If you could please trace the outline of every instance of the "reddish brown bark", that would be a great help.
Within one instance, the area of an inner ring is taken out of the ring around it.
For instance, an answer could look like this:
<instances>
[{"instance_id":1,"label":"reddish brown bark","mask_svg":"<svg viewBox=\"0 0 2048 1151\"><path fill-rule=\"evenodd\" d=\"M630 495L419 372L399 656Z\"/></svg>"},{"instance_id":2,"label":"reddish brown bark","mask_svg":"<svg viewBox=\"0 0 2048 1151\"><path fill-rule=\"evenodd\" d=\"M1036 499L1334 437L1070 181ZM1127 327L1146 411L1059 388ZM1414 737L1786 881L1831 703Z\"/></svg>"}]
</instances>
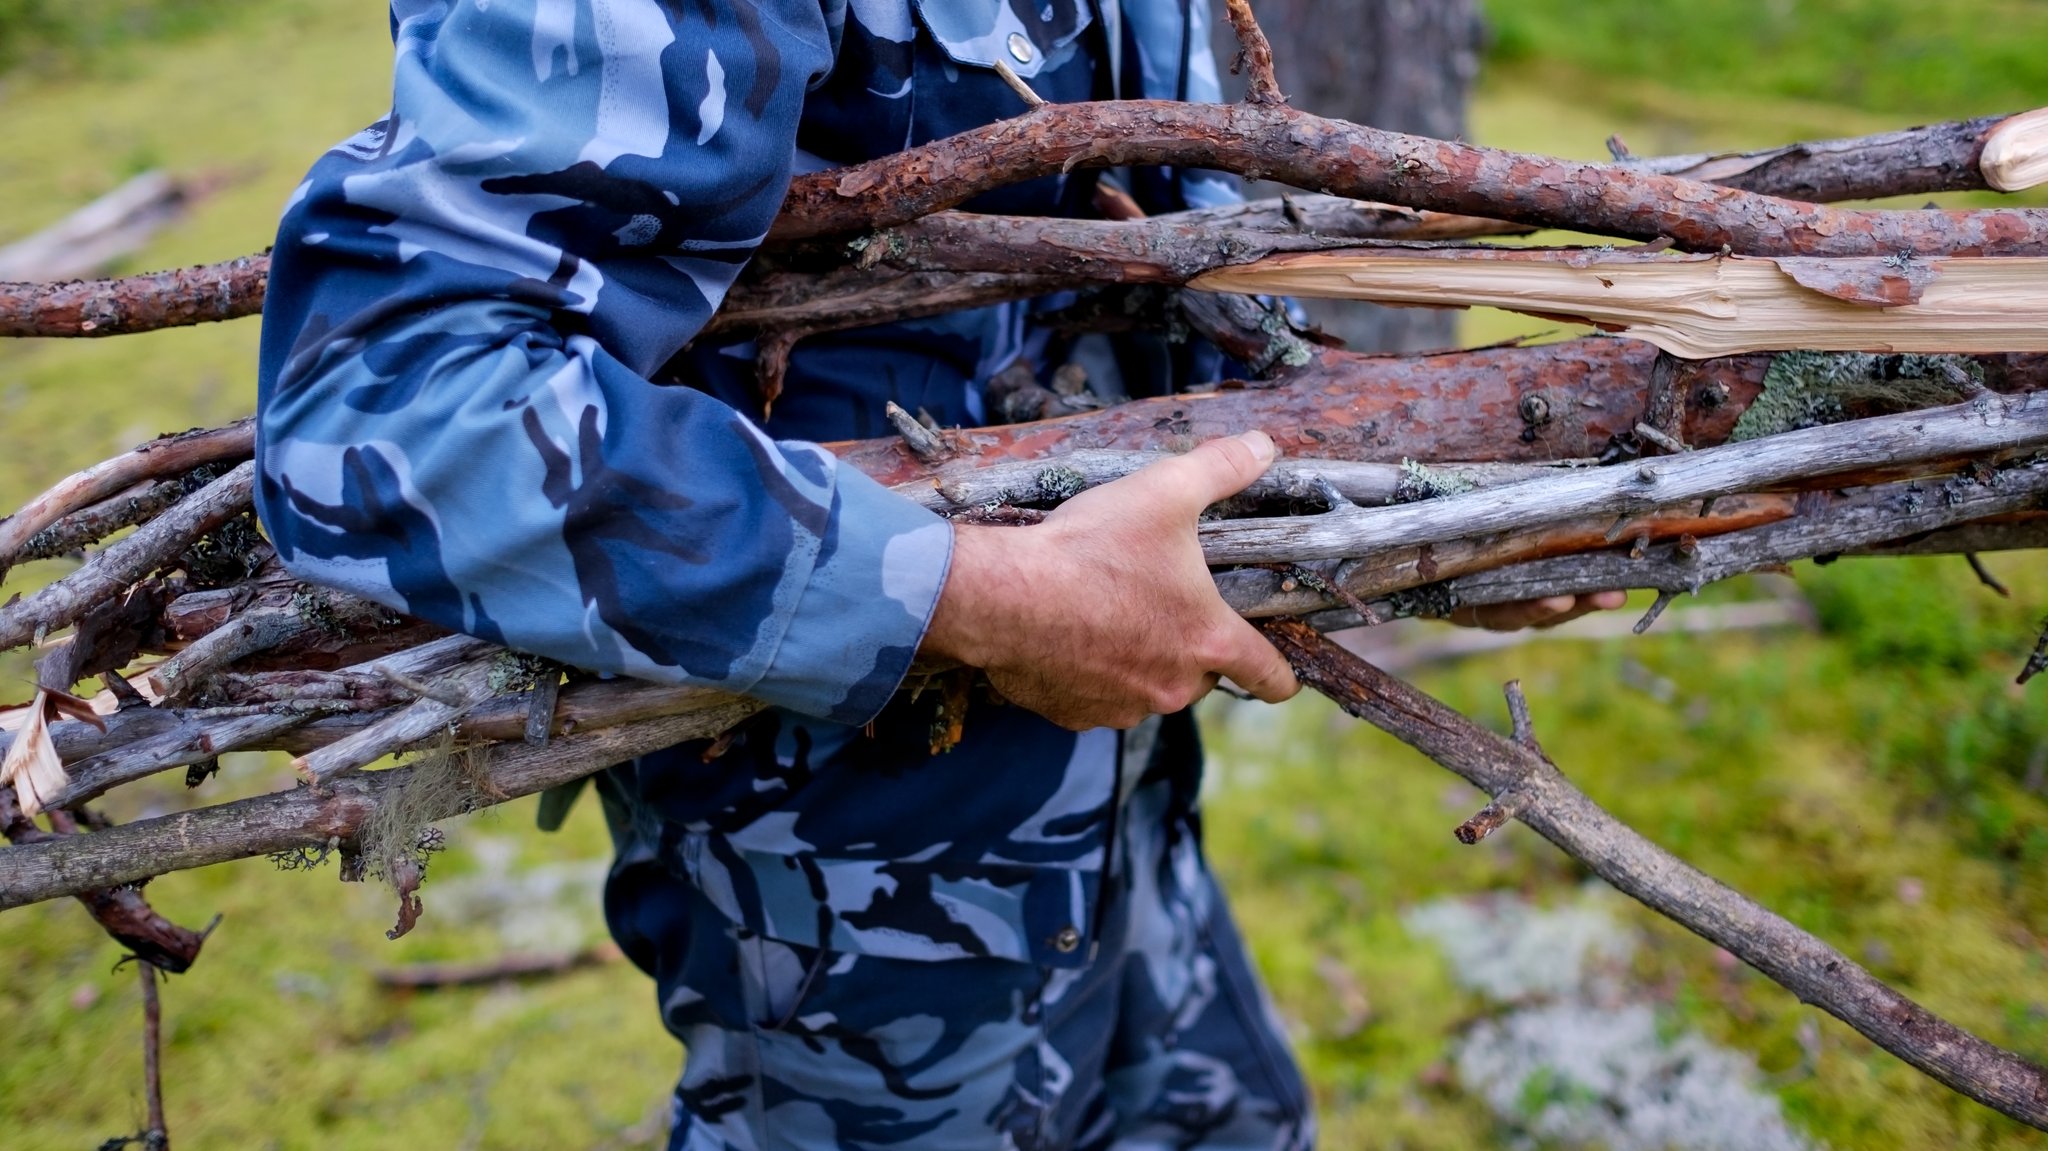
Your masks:
<instances>
[{"instance_id":1,"label":"reddish brown bark","mask_svg":"<svg viewBox=\"0 0 2048 1151\"><path fill-rule=\"evenodd\" d=\"M1276 82L1273 55L1267 38L1255 19L1247 0L1226 0L1226 14L1239 43L1239 49L1229 69L1234 73L1244 72L1247 77L1246 101L1258 105L1284 105L1286 101Z\"/></svg>"},{"instance_id":2,"label":"reddish brown bark","mask_svg":"<svg viewBox=\"0 0 2048 1151\"><path fill-rule=\"evenodd\" d=\"M1677 408L1676 427L1660 416L1648 421L1696 447L1725 443L1740 415L1759 393L1772 357L1758 354L1692 362L1666 359L1660 381L1657 348L1636 340L1594 337L1543 345L1495 348L1418 357L1374 357L1329 350L1273 387L1242 387L1129 402L1096 412L1024 424L965 430L954 435L968 449L953 464L1041 458L1078 449L1182 450L1208 438L1259 428L1273 436L1286 457L1398 463L1403 459L1535 463L1640 449L1633 429L1653 412L1652 399ZM931 471L892 438L829 444L842 457L886 484L911 482ZM1993 389L2012 392L2048 389L2048 354L1977 357Z\"/></svg>"},{"instance_id":3,"label":"reddish brown bark","mask_svg":"<svg viewBox=\"0 0 2048 1151\"><path fill-rule=\"evenodd\" d=\"M1039 458L1075 449L1182 450L1204 439L1257 427L1270 433L1289 457L1395 462L1407 459L1532 462L1598 456L1618 437L1628 436L1647 410L1657 349L1633 340L1590 338L1547 345L1490 349L1423 357L1369 357L1330 351L1274 388L1230 389L1138 401L1079 416L960 433L982 461ZM1693 444L1721 443L1760 388L1770 357L1746 356L1678 365L1672 385L1686 401L1682 438ZM832 445L845 458L886 484L913 481L929 470L894 440L872 440Z\"/></svg>"},{"instance_id":4,"label":"reddish brown bark","mask_svg":"<svg viewBox=\"0 0 2048 1151\"><path fill-rule=\"evenodd\" d=\"M788 240L898 224L953 206L998 186L1086 167L1159 164L1216 168L1314 190L1424 209L1646 240L1667 236L1686 249L1762 255L2007 255L2048 253L2048 211L2002 208L1975 212L1845 210L1788 201L1629 168L1556 159L1387 132L1270 105L1191 105L1147 100L1051 106L866 164L801 177L793 183L772 237Z\"/></svg>"},{"instance_id":5,"label":"reddish brown bark","mask_svg":"<svg viewBox=\"0 0 2048 1151\"><path fill-rule=\"evenodd\" d=\"M220 263L107 280L0 284L0 336L107 336L237 318L261 311L270 260L266 252Z\"/></svg>"}]
</instances>

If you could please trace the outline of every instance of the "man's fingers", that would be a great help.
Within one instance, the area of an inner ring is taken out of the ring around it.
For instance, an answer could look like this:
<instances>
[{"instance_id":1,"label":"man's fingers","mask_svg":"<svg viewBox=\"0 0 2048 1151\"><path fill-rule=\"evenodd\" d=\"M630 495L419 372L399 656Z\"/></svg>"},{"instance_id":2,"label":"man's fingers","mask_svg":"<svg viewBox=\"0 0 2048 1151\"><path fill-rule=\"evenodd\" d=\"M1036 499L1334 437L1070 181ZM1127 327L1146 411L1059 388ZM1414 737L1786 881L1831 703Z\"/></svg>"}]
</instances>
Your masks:
<instances>
[{"instance_id":1,"label":"man's fingers","mask_svg":"<svg viewBox=\"0 0 2048 1151\"><path fill-rule=\"evenodd\" d=\"M1209 440L1182 455L1153 464L1132 475L1124 482L1143 485L1154 500L1176 503L1193 513L1241 491L1266 471L1279 454L1276 446L1266 433L1255 430L1238 435Z\"/></svg>"},{"instance_id":2,"label":"man's fingers","mask_svg":"<svg viewBox=\"0 0 2048 1151\"><path fill-rule=\"evenodd\" d=\"M1252 626L1240 620L1233 634L1232 656L1217 670L1258 699L1271 703L1283 702L1299 692L1300 684L1284 657Z\"/></svg>"},{"instance_id":3,"label":"man's fingers","mask_svg":"<svg viewBox=\"0 0 2048 1151\"><path fill-rule=\"evenodd\" d=\"M1578 596L1574 605L1570 609L1534 625L1543 628L1555 627L1598 611L1615 609L1625 605L1627 596L1623 591L1604 591L1599 593Z\"/></svg>"},{"instance_id":4,"label":"man's fingers","mask_svg":"<svg viewBox=\"0 0 2048 1151\"><path fill-rule=\"evenodd\" d=\"M1564 595L1488 606L1461 608L1446 618L1454 624L1496 631L1513 631L1528 628L1549 628L1600 610L1612 610L1626 605L1627 593L1618 589L1579 596Z\"/></svg>"}]
</instances>

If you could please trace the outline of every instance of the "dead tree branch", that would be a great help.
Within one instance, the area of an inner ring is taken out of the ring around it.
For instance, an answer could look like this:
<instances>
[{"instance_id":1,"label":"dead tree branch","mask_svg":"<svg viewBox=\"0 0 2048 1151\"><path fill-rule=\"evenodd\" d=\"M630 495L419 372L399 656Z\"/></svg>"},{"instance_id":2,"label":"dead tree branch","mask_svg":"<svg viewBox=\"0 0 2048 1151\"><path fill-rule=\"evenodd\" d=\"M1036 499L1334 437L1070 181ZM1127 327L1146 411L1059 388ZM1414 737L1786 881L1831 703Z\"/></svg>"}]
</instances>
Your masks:
<instances>
[{"instance_id":1,"label":"dead tree branch","mask_svg":"<svg viewBox=\"0 0 2048 1151\"><path fill-rule=\"evenodd\" d=\"M1433 592L1383 598L1369 605L1387 617L1447 611L1460 604L1487 604L1620 587L1659 587L1687 592L1715 579L1818 555L1852 551L1928 533L1976 517L2040 508L2048 494L2048 464L2034 464L1951 493L1936 487L1917 495L1899 484L1872 498L1814 510L1810 515L1706 540L1688 537L1647 549L1640 557L1612 550L1532 561L1445 581ZM55 844L31 844L40 854L14 849L0 858L0 909L174 870L348 838L368 819L370 808L399 794L410 768L346 776L324 790L302 789L169 816ZM459 717L454 734L459 744L497 741L458 807L428 817L442 818L562 783L653 748L720 733L760 705L700 689L612 681L576 683L562 690L555 717L556 738L539 747L524 742L530 709L524 695L500 696ZM1313 610L1329 600L1260 583L1276 573L1236 570L1218 576L1227 600L1246 613ZM377 723L387 712L318 718L292 729L292 737L319 746ZM1336 609L1312 617L1317 628L1357 627L1356 612ZM2048 538L2048 518L2036 518L2033 536L2008 536L2009 543L2037 547ZM74 769L74 784L87 791L104 780L81 765ZM1957 544L1984 549L1993 539L1958 536ZM200 728L215 722L200 711L180 721Z\"/></svg>"},{"instance_id":2,"label":"dead tree branch","mask_svg":"<svg viewBox=\"0 0 2048 1151\"><path fill-rule=\"evenodd\" d=\"M1623 892L1740 958L1806 1002L1822 1008L1881 1047L1954 1090L2035 1128L2048 1129L2048 1072L1949 1023L1887 986L1840 952L1649 842L1579 791L1535 748L1492 734L1426 694L1380 671L1297 621L1276 621L1262 626L1305 684L1325 694L1349 714L1378 726L1492 796L1519 795L1515 817Z\"/></svg>"},{"instance_id":3,"label":"dead tree branch","mask_svg":"<svg viewBox=\"0 0 2048 1151\"><path fill-rule=\"evenodd\" d=\"M122 947L142 961L170 972L184 972L196 961L209 931L195 932L179 926L154 911L137 886L107 885L70 889L60 894L75 895L100 927ZM44 831L21 811L12 788L0 787L0 833L13 845L64 844L78 833L66 816L61 830Z\"/></svg>"},{"instance_id":4,"label":"dead tree branch","mask_svg":"<svg viewBox=\"0 0 2048 1151\"><path fill-rule=\"evenodd\" d=\"M1549 158L1386 132L1269 105L1192 105L1148 100L1052 106L861 165L798 177L770 236L785 241L891 226L947 209L994 188L1086 167L1159 164L1220 169L1338 195L1415 208L1650 241L1664 236L1688 251L1788 256L2048 255L2048 213L2031 209L1884 211L1834 209L1620 167Z\"/></svg>"},{"instance_id":5,"label":"dead tree branch","mask_svg":"<svg viewBox=\"0 0 2048 1151\"><path fill-rule=\"evenodd\" d=\"M1466 573L1425 584L1411 568L1378 569L1362 560L1357 571L1329 576L1329 581L1364 599L1377 617L1444 615L1459 606L1500 604L1626 587L1683 595L1732 576L1777 568L1799 560L1845 554L1889 555L1988 550L1992 544L2026 549L2048 546L2048 519L2039 516L2048 502L2048 467L2033 465L2003 473L1998 486L1974 486L1954 493L1955 505L1948 503L1953 483L1899 484L1834 498L1797 517L1712 537L1685 535L1641 548L1580 551L1494 566L1475 566ZM1328 605L1309 619L1325 631L1360 625L1358 613L1297 589L1285 589L1267 573L1239 569L1218 576L1226 601L1245 616L1297 614ZM2007 525L1972 521L2032 512L2033 518Z\"/></svg>"},{"instance_id":6,"label":"dead tree branch","mask_svg":"<svg viewBox=\"0 0 2048 1151\"><path fill-rule=\"evenodd\" d=\"M1538 463L1632 453L1635 428L1651 402L1658 352L1652 345L1625 339L1589 338L1539 346L1500 348L1418 357L1368 357L1325 351L1273 388L1224 387L1213 391L1136 401L1085 414L1026 424L972 429L960 437L972 449L947 465L956 475L969 468L1090 449L1181 451L1204 439L1257 427L1270 432L1287 458L1370 461L1453 460ZM1671 389L1683 398L1682 418L1671 432L1692 446L1724 443L1759 392L1776 358L1761 355L1672 364ZM931 470L892 438L830 445L845 459L887 485L929 480ZM1968 360L2002 392L2033 391L2048 385L2048 356L2016 356ZM1862 363L1879 375L1892 375L1900 360L1875 356ZM1937 387L1939 396L1963 398L1958 389Z\"/></svg>"},{"instance_id":7,"label":"dead tree branch","mask_svg":"<svg viewBox=\"0 0 2048 1151\"><path fill-rule=\"evenodd\" d=\"M0 874L0 911L92 889L137 882L166 872L301 848L320 848L351 840L384 804L398 801L419 767L406 767L347 776L324 788L304 787L126 824L103 832L19 845L6 850ZM473 786L424 789L418 817L432 822L552 787L652 751L723 732L762 707L753 701L699 689L673 689L664 696L663 714L560 736L537 748L516 740L482 749L479 771L502 797L483 793Z\"/></svg>"},{"instance_id":8,"label":"dead tree branch","mask_svg":"<svg viewBox=\"0 0 2048 1151\"><path fill-rule=\"evenodd\" d=\"M1750 153L1627 160L1613 168L1448 145L1450 152L1417 152L1427 141L1304 116L1281 107L1272 120L1198 119L1184 143L1160 138L1181 123L1154 123L1149 111L1172 106L1110 104L1061 108L1050 133L1070 142L1050 168L1067 164L1173 163L1226 168L1344 194L1300 197L1173 216L1182 226L1388 240L1460 239L1560 225L1562 210L1539 195L1521 224L1499 220L1484 189L1464 196L1462 209L1422 212L1401 205L1414 198L1447 203L1460 179L1494 190L1523 163L1537 179L1563 177L1548 200L1614 169L1631 174L1630 195L1644 199L1644 178L1683 177L1679 192L1708 182L1754 194L1819 202L1987 188L1980 162L1988 140L2004 125L1999 170L2017 172L2042 156L2034 114L1938 124L1860 138L1802 143ZM55 284L0 283L0 336L105 336L242 317L260 312L268 271L267 253L216 264L118 279ZM706 332L735 338L829 314L836 326L916 316L921 298L938 293L942 310L1042 295L1072 285L992 274L927 270L914 276L781 279L756 271L743 280ZM854 172L801 177L787 205L792 211L814 201L836 204L835 214L822 226L788 217L779 234L798 239L907 224L937 207L900 212L866 189L901 182L916 184L924 171L956 181L964 167L956 155L975 146L942 141L901 160L909 174L900 179L876 172L900 161L895 157ZM926 201L942 208L991 187L1047 174L1040 163L1017 166L1018 147L1008 143L977 175L981 185L928 192ZM1720 245L1704 231L1694 243L1647 220L1628 230L1573 219L1564 226L1651 239L1663 233L1701 251ZM1324 177L1313 149L1329 140L1348 145ZM1369 192L1361 169L1375 158L1389 167L1376 179L1385 195ZM1141 138L1113 144L1106 136L1136 124L1145 125ZM1895 254L1881 236L1858 249L1879 256ZM1203 152L1218 133L1228 147L1213 158ZM1917 213L1916 229L1935 227L1935 218ZM1793 226L1823 229L1833 216ZM841 204L840 188L864 197ZM1259 131L1278 132L1262 145L1254 137ZM1728 239L1738 252L1760 250ZM1089 107L1106 109L1100 125Z\"/></svg>"},{"instance_id":9,"label":"dead tree branch","mask_svg":"<svg viewBox=\"0 0 2048 1151\"><path fill-rule=\"evenodd\" d=\"M227 320L258 313L262 307L270 264L266 252L208 265L102 280L0 284L0 336L109 336Z\"/></svg>"},{"instance_id":10,"label":"dead tree branch","mask_svg":"<svg viewBox=\"0 0 2048 1151\"><path fill-rule=\"evenodd\" d=\"M1212 522L1201 527L1205 551L1212 563L1269 563L1372 554L1377 551L1537 527L1590 516L1640 513L1651 509L1870 469L1902 467L1986 453L2029 450L2048 443L2048 397L1991 397L1949 407L1800 430L1629 466L1568 471L1549 479L1390 508L1340 508L1318 516Z\"/></svg>"},{"instance_id":11,"label":"dead tree branch","mask_svg":"<svg viewBox=\"0 0 2048 1151\"><path fill-rule=\"evenodd\" d=\"M1272 53L1268 40L1256 21L1248 0L1226 0L1226 14L1239 43L1239 48L1231 64L1232 74L1245 73L1247 78L1246 102L1256 105L1285 105L1286 101L1277 84Z\"/></svg>"},{"instance_id":12,"label":"dead tree branch","mask_svg":"<svg viewBox=\"0 0 2048 1151\"><path fill-rule=\"evenodd\" d=\"M194 540L249 510L255 464L244 463L103 551L84 567L21 601L0 608L0 650L15 647L70 624L98 604L173 561Z\"/></svg>"},{"instance_id":13,"label":"dead tree branch","mask_svg":"<svg viewBox=\"0 0 2048 1151\"><path fill-rule=\"evenodd\" d=\"M1820 203L1994 188L1982 166L1986 144L2001 126L2007 126L2006 147L2039 156L2041 141L2032 129L2015 137L2012 130L2024 125L2024 114L1941 123L1853 138L1804 142L1753 151L1620 159L1619 165L1651 173L1681 177L1789 199Z\"/></svg>"},{"instance_id":14,"label":"dead tree branch","mask_svg":"<svg viewBox=\"0 0 2048 1151\"><path fill-rule=\"evenodd\" d=\"M0 575L4 575L30 540L65 517L120 494L142 482L176 477L207 464L247 459L254 451L254 420L246 419L221 427L165 436L67 477L0 522Z\"/></svg>"}]
</instances>

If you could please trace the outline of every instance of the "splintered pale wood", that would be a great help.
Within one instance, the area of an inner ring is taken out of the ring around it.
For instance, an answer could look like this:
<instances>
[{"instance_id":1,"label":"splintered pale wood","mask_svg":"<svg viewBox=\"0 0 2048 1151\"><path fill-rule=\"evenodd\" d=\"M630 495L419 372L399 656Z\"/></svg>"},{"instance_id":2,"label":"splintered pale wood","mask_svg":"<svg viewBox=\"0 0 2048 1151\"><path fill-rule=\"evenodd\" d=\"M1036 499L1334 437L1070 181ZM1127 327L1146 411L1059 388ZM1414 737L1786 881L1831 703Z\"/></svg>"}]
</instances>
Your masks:
<instances>
[{"instance_id":1,"label":"splintered pale wood","mask_svg":"<svg viewBox=\"0 0 2048 1151\"><path fill-rule=\"evenodd\" d=\"M1986 137L1980 160L1980 170L1987 184L1996 190L2009 192L2034 187L2048 181L2048 109L2038 109L2009 117L1998 124Z\"/></svg>"},{"instance_id":2,"label":"splintered pale wood","mask_svg":"<svg viewBox=\"0 0 2048 1151\"><path fill-rule=\"evenodd\" d=\"M1389 304L1450 307L1487 306L1622 331L1687 360L1795 348L1828 351L1959 353L2048 350L2048 258L1761 258L1591 250L1587 251L1397 250L1283 255L1203 274L1190 286L1209 291L1357 299Z\"/></svg>"}]
</instances>

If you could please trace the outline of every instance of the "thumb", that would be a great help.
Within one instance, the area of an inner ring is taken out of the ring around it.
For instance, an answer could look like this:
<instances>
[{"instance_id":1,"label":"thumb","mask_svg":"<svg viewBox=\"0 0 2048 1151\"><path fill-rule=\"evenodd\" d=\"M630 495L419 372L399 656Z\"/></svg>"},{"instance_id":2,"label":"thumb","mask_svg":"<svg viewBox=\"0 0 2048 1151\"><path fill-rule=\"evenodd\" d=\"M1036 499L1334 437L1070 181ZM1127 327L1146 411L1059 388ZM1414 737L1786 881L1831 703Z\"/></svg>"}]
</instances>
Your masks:
<instances>
[{"instance_id":1,"label":"thumb","mask_svg":"<svg viewBox=\"0 0 2048 1151\"><path fill-rule=\"evenodd\" d=\"M1239 435L1208 440L1183 455L1155 463L1130 478L1141 479L1159 501L1184 507L1191 515L1242 490L1263 474L1279 455L1277 447L1264 431L1254 430Z\"/></svg>"},{"instance_id":2,"label":"thumb","mask_svg":"<svg viewBox=\"0 0 2048 1151\"><path fill-rule=\"evenodd\" d=\"M1253 626L1234 616L1233 649L1230 660L1214 670L1229 678L1250 694L1268 703L1280 703L1292 697L1301 689L1298 680L1284 656Z\"/></svg>"}]
</instances>

